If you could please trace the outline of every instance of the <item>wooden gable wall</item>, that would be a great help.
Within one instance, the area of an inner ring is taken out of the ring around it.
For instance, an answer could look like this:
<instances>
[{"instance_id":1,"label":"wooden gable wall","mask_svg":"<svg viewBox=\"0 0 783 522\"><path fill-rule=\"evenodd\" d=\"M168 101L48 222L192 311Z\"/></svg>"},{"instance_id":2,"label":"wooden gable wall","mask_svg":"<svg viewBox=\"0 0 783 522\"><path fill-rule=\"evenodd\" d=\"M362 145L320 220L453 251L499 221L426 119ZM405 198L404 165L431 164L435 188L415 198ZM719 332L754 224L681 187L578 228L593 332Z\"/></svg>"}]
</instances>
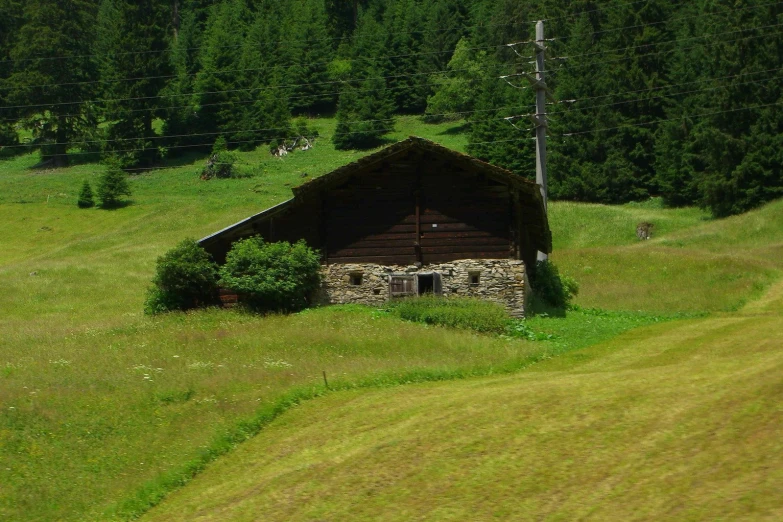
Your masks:
<instances>
[{"instance_id":1,"label":"wooden gable wall","mask_svg":"<svg viewBox=\"0 0 783 522\"><path fill-rule=\"evenodd\" d=\"M427 264L467 258L507 258L516 252L512 244L512 206L508 187L476 175L469 174L446 161L414 152L386 163L373 171L351 178L339 187L325 191L326 213L327 259L329 263Z\"/></svg>"}]
</instances>

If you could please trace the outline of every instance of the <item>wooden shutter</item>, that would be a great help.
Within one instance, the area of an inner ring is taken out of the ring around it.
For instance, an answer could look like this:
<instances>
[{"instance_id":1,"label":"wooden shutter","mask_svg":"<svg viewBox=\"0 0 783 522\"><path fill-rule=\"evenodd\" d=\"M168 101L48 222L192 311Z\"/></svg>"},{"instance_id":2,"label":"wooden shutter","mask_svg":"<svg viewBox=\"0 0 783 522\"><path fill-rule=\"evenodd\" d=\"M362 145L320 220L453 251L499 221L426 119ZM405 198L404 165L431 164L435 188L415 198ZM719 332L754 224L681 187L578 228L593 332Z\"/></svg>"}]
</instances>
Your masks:
<instances>
[{"instance_id":1,"label":"wooden shutter","mask_svg":"<svg viewBox=\"0 0 783 522\"><path fill-rule=\"evenodd\" d=\"M414 276L390 276L390 295L393 297L398 297L414 295L416 291L414 281Z\"/></svg>"}]
</instances>

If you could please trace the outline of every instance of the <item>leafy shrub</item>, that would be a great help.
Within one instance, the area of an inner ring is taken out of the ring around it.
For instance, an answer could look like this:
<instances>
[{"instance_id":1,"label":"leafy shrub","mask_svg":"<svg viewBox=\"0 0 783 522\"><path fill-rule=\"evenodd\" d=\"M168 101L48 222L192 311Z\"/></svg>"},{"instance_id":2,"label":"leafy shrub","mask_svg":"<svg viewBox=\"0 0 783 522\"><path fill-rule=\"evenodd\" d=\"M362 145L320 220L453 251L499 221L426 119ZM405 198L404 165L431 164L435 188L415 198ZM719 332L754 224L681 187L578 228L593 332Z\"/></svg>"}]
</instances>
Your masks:
<instances>
[{"instance_id":1,"label":"leafy shrub","mask_svg":"<svg viewBox=\"0 0 783 522\"><path fill-rule=\"evenodd\" d=\"M559 270L550 260L537 262L535 269L531 275L531 284L533 291L534 297L541 300L548 305L560 309L564 309L568 307L572 299L578 294L579 286L575 280L567 276L560 275Z\"/></svg>"},{"instance_id":2,"label":"leafy shrub","mask_svg":"<svg viewBox=\"0 0 783 522\"><path fill-rule=\"evenodd\" d=\"M301 310L309 304L309 298L320 285L320 255L302 240L292 245L287 242L265 243L261 237L252 237L235 243L227 256L225 265L220 269L220 285L241 295L245 304L254 310L287 312Z\"/></svg>"},{"instance_id":3,"label":"leafy shrub","mask_svg":"<svg viewBox=\"0 0 783 522\"><path fill-rule=\"evenodd\" d=\"M117 165L110 165L107 169L101 176L98 183L97 193L101 208L113 208L121 205L121 196L131 196L131 191L127 179L127 175Z\"/></svg>"},{"instance_id":4,"label":"leafy shrub","mask_svg":"<svg viewBox=\"0 0 783 522\"><path fill-rule=\"evenodd\" d=\"M152 281L154 286L149 290L144 312L151 315L173 310L184 310L216 303L218 294L218 267L209 254L194 239L186 239L158 259L156 266L156 274Z\"/></svg>"},{"instance_id":5,"label":"leafy shrub","mask_svg":"<svg viewBox=\"0 0 783 522\"><path fill-rule=\"evenodd\" d=\"M434 296L422 296L391 302L392 313L406 320L428 324L468 329L483 332L505 333L510 319L504 308L496 303L476 299L460 298L446 298Z\"/></svg>"},{"instance_id":6,"label":"leafy shrub","mask_svg":"<svg viewBox=\"0 0 783 522\"><path fill-rule=\"evenodd\" d=\"M85 180L80 191L78 198L77 204L79 208L90 208L95 205L94 196L92 189L88 181Z\"/></svg>"},{"instance_id":7,"label":"leafy shrub","mask_svg":"<svg viewBox=\"0 0 783 522\"><path fill-rule=\"evenodd\" d=\"M212 152L207 161L206 165L202 171L201 180L207 180L217 178L229 178L234 177L234 167L237 160L236 155L228 150L226 141L224 137L220 136L216 140L213 146Z\"/></svg>"}]
</instances>

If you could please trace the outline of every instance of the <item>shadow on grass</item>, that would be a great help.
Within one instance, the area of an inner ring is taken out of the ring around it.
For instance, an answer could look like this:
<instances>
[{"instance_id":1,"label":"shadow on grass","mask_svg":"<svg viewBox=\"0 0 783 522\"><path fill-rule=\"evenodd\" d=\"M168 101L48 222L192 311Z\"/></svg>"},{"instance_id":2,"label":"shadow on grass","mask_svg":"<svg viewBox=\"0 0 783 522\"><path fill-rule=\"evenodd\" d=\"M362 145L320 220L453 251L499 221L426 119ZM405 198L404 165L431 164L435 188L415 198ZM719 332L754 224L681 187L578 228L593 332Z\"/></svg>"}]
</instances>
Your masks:
<instances>
[{"instance_id":1,"label":"shadow on grass","mask_svg":"<svg viewBox=\"0 0 783 522\"><path fill-rule=\"evenodd\" d=\"M124 200L120 201L105 205L98 205L97 208L101 210L113 211L125 208L133 204L135 202L132 200Z\"/></svg>"},{"instance_id":2,"label":"shadow on grass","mask_svg":"<svg viewBox=\"0 0 783 522\"><path fill-rule=\"evenodd\" d=\"M464 134L468 132L470 128L470 123L466 122L459 124L444 130L437 135L457 135Z\"/></svg>"},{"instance_id":3,"label":"shadow on grass","mask_svg":"<svg viewBox=\"0 0 783 522\"><path fill-rule=\"evenodd\" d=\"M555 307L534 295L531 297L527 311L529 317L533 317L537 316L544 317L550 317L565 318L567 313L567 309L562 307Z\"/></svg>"},{"instance_id":4,"label":"shadow on grass","mask_svg":"<svg viewBox=\"0 0 783 522\"><path fill-rule=\"evenodd\" d=\"M206 148L202 150L190 150L172 157L169 157L160 162L160 168L170 168L188 166L196 166L200 162L206 161L210 154Z\"/></svg>"},{"instance_id":5,"label":"shadow on grass","mask_svg":"<svg viewBox=\"0 0 783 522\"><path fill-rule=\"evenodd\" d=\"M381 137L370 140L364 140L361 144L357 144L340 148L335 147L336 150L347 151L351 150L356 151L363 151L361 152L371 151L377 148L391 145L398 142L394 139L389 137Z\"/></svg>"},{"instance_id":6,"label":"shadow on grass","mask_svg":"<svg viewBox=\"0 0 783 522\"><path fill-rule=\"evenodd\" d=\"M9 160L22 155L28 154L30 151L29 147L27 147L20 145L8 145L0 147L0 160Z\"/></svg>"}]
</instances>

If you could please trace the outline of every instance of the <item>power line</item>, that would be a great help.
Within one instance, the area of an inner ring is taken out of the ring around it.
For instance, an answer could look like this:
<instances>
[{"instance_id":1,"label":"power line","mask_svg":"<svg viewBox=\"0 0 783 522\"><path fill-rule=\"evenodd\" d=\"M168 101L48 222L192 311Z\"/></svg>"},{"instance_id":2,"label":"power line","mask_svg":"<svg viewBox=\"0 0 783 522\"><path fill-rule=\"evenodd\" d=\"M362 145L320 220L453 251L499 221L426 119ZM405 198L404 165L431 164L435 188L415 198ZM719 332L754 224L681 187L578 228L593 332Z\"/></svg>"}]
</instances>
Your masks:
<instances>
[{"instance_id":1,"label":"power line","mask_svg":"<svg viewBox=\"0 0 783 522\"><path fill-rule=\"evenodd\" d=\"M182 93L123 98L115 98L88 100L82 100L63 102L35 104L8 106L0 106L0 110L5 109L15 109L41 107L45 108L49 107L69 105L110 103L124 101L134 101L167 98L185 97L212 94L222 94L238 92L254 92L323 85L355 83L376 79L390 79L426 76L472 70L496 70L504 65L493 65L488 67L480 68L447 69L421 73L416 73L382 76L375 76L345 80L337 80L296 84L287 84L254 88L245 88L187 93Z\"/></svg>"},{"instance_id":2,"label":"power line","mask_svg":"<svg viewBox=\"0 0 783 522\"><path fill-rule=\"evenodd\" d=\"M759 9L775 5L779 5L779 1L774 1L769 3L741 8L730 8L721 12L704 13L683 17L672 18L660 21L621 27L586 33L576 33L549 39L552 41L558 42L572 38L583 36L594 36L602 34L616 32L628 29L637 29L657 25L667 24L691 19L702 18L706 16L715 16L731 14L735 14L743 11Z\"/></svg>"},{"instance_id":3,"label":"power line","mask_svg":"<svg viewBox=\"0 0 783 522\"><path fill-rule=\"evenodd\" d=\"M162 95L143 98L144 99L169 98L196 96L206 94L223 94L235 92L256 92L260 91L308 86L324 83L339 83L337 82L320 82L311 84L290 84L283 86L276 86L242 89ZM570 70L591 67L595 65L620 62L632 58L629 56L613 60L603 60L546 71L550 73L556 73L563 70ZM288 99L324 98L331 95L339 95L343 91L336 91L331 93L307 94L288 97ZM131 112L143 112L150 111L171 110L190 107L190 104L171 107L154 107L128 110ZM254 103L255 99L245 100L229 101L200 104L200 106L212 106L230 104L237 104ZM427 75L447 74L453 72L459 72L468 69L449 69L424 73L415 73L414 75ZM49 107L49 104L36 104L32 105L7 106L0 109L43 107ZM728 40L723 40L724 43L735 42L759 38L767 35L757 35ZM645 54L646 57L669 53L675 50L668 50ZM105 101L127 101L136 100L141 98L130 98L126 99L109 99ZM87 102L64 102L60 105L83 103L95 103L95 101ZM676 49L682 51L694 49L700 46L695 46ZM18 121L18 118L6 118L0 120L9 122ZM62 115L66 117L77 117L82 113ZM495 70L495 67L478 68L478 70ZM375 89L357 89L358 92L364 92ZM394 78L413 76L409 75L395 75ZM510 74L505 78L520 76L519 74ZM393 77L371 77L371 79L380 78L391 78ZM466 80L469 82L482 81L478 80ZM437 81L428 85L438 85ZM515 87L520 87L510 84Z\"/></svg>"},{"instance_id":4,"label":"power line","mask_svg":"<svg viewBox=\"0 0 783 522\"><path fill-rule=\"evenodd\" d=\"M677 96L711 91L738 86L760 83L783 78L776 76L770 78L766 78L729 85L723 85L701 89L677 92L652 98L637 98L611 103L566 109L551 113L555 115L578 111L585 111L603 107L614 106L638 102L664 99ZM203 133L153 136L135 139L156 140L190 137L209 136L214 136L247 132L265 132L286 130L286 126L257 129L224 129L220 131ZM487 112L494 112L521 107L517 105L490 109L439 113L427 115L435 117L462 116ZM592 99L629 94L633 94L677 87L694 83L702 83L716 80L708 79L697 82L690 82L663 87L617 93L599 97L587 98L583 100L573 100L577 102ZM105 139L107 140L88 140L64 142L63 145L70 146L100 143L131 141L134 139ZM395 118L359 120L345 122L348 124L381 122L394 121ZM478 121L495 121L504 120L509 121L514 118L525 118L532 114L524 114L515 116ZM6 148L38 148L41 144L20 144ZM735 78L743 75L733 75L717 79ZM768 72L777 71L783 68L779 68L761 72ZM520 129L514 125L518 130L532 130L530 129ZM276 139L286 139L294 137L289 137Z\"/></svg>"},{"instance_id":5,"label":"power line","mask_svg":"<svg viewBox=\"0 0 783 522\"><path fill-rule=\"evenodd\" d=\"M184 97L211 94L224 94L238 92L258 92L301 87L305 87L367 81L373 79L390 79L445 74L470 70L496 70L498 66L494 65L489 67L479 68L447 69L429 72L360 78L347 80L335 80L323 82L315 82L299 84L286 84L265 87L211 91L188 93L165 94L152 96L140 97L70 101L45 104L37 104L6 106L0 106L0 110L5 109L13 109L60 106L67 105L109 103L124 101L133 101L154 99ZM694 39L735 33L744 31L777 27L782 27L783 23L744 29L689 38L673 40L592 53L585 53L584 56L609 52L613 52L668 43L675 43ZM570 69L589 67L599 63L603 64L626 60L631 57L627 56L616 60L594 62L566 67ZM767 35L757 35L730 40L724 40L721 42L732 42L763 37ZM668 50L646 54L647 57L670 52L674 50ZM681 51L692 49L699 46L679 49ZM572 55L571 58L578 57L583 55Z\"/></svg>"},{"instance_id":6,"label":"power line","mask_svg":"<svg viewBox=\"0 0 783 522\"><path fill-rule=\"evenodd\" d=\"M34 85L25 85L26 89L44 88L59 86L117 83L121 82L160 79L175 79L195 77L201 74L213 76L227 73L244 72L271 71L285 70L302 66L329 65L332 61L314 62L304 64L298 63L282 66L270 66L255 68L226 69L214 71L201 70L193 73L152 76L148 76L103 80L94 80L79 82L69 82ZM454 49L443 51L433 51L374 57L346 58L341 61L351 62L365 60L374 62L399 58L453 53ZM465 48L467 51L492 49L503 47L498 45ZM12 89L15 87L0 85L0 89Z\"/></svg>"},{"instance_id":7,"label":"power line","mask_svg":"<svg viewBox=\"0 0 783 522\"><path fill-rule=\"evenodd\" d=\"M779 23L763 26L757 26L733 30L720 33L712 33L698 36L655 42L633 46L629 46L621 48L611 49L580 54L573 55L569 55L568 58L573 58L598 55L644 48L659 45L671 44L686 41L702 39L736 33L771 28L779 27L783 26L783 23Z\"/></svg>"},{"instance_id":8,"label":"power line","mask_svg":"<svg viewBox=\"0 0 783 522\"><path fill-rule=\"evenodd\" d=\"M655 120L655 121L621 125L619 126L595 129L584 131L574 132L561 134L562 137L569 137L608 131L652 125L672 121L684 120L729 113L739 112L745 110L749 110L783 105L783 101L779 101L774 103L756 105L726 110L694 114L688 114L678 117Z\"/></svg>"},{"instance_id":9,"label":"power line","mask_svg":"<svg viewBox=\"0 0 783 522\"><path fill-rule=\"evenodd\" d=\"M161 171L183 169L197 167L197 165L179 165L177 166L169 166L147 167L143 167L128 169L133 172L148 171ZM496 140L471 143L467 145L480 145L498 143L503 143L525 141L535 139L533 138L516 138L512 139ZM373 151L367 151L367 154L371 154ZM239 142L230 142L234 144Z\"/></svg>"},{"instance_id":10,"label":"power line","mask_svg":"<svg viewBox=\"0 0 783 522\"><path fill-rule=\"evenodd\" d=\"M473 29L498 27L511 27L533 23L538 20L528 20L524 21L497 24L477 24L460 27L453 27L431 30L425 30L419 29L415 30L386 32L378 33L383 37L420 33L425 34L431 34L459 30L464 32ZM173 48L157 50L131 51L122 53L102 54L66 55L15 59L0 61L0 64L13 63L41 60L62 60L91 58L103 56L122 56L144 54L153 54L173 52ZM342 41L373 37L377 35L368 35L352 34L354 35L316 39L294 39L260 42L269 45L274 44L276 45L298 43L316 44L320 42ZM602 12L619 8L623 8L649 1L650 0L638 0L627 4L615 4L601 8L594 9L577 14L572 14L546 19L550 21L571 18L586 13ZM193 51L208 48L208 45L177 49L177 51ZM217 46L214 48L225 49L235 49L244 46L238 45Z\"/></svg>"},{"instance_id":11,"label":"power line","mask_svg":"<svg viewBox=\"0 0 783 522\"><path fill-rule=\"evenodd\" d=\"M310 99L314 101L327 99L338 96L345 91L340 90L314 94L303 94L284 97L287 101L295 100L305 100ZM147 107L135 109L124 109L123 111L127 113L148 112L163 112L181 109L193 108L193 104L185 104L187 105L161 106ZM248 99L206 103L199 103L198 107L209 107L227 105L242 105L251 104L257 102L259 98L248 98ZM444 82L436 78L424 82L419 85L434 86L442 85ZM493 78L489 76L474 79L464 80L466 84L470 85ZM79 117L83 115L83 111L78 113L64 114L58 114L58 116L69 118ZM378 89L370 88L357 88L352 90L354 92L376 92ZM19 121L19 118L5 118L0 121L13 122ZM182 97L189 96L195 96L204 93L194 93L177 95ZM394 91L394 87L386 87L385 90ZM235 91L215 91L219 93Z\"/></svg>"},{"instance_id":12,"label":"power line","mask_svg":"<svg viewBox=\"0 0 783 522\"><path fill-rule=\"evenodd\" d=\"M587 106L588 107L576 107L553 112L552 114L562 114L577 111L585 111L603 107L617 106L619 105L665 99L677 96L692 94L730 88L737 86L750 85L775 80L783 80L783 77L777 76L773 77L728 85L722 85L708 88L685 91L649 98L637 98L611 103ZM574 100L577 102L581 100Z\"/></svg>"},{"instance_id":13,"label":"power line","mask_svg":"<svg viewBox=\"0 0 783 522\"><path fill-rule=\"evenodd\" d=\"M573 100L569 100L557 102L555 103L564 103L585 101L589 100L600 99L628 94L635 94L645 92L649 92L687 85L689 85L721 80L736 78L748 75L752 75L761 74L783 70L783 66L778 68L768 69L763 71L745 72L737 74L705 79L666 85L666 86L653 87L645 89L634 90L589 97L580 98Z\"/></svg>"},{"instance_id":14,"label":"power line","mask_svg":"<svg viewBox=\"0 0 783 522\"><path fill-rule=\"evenodd\" d=\"M552 74L569 70L580 69L621 62L634 58L642 57L647 58L654 56L658 56L674 52L681 52L701 48L701 45L695 45L690 47L679 47L667 50L651 53L647 53L641 56L627 55L620 58L609 60L603 60L575 65L562 66L558 69L552 71ZM721 40L721 43L728 43L737 42L762 38L769 36L768 34L757 35L725 40ZM778 24L778 26L783 26L783 24Z\"/></svg>"},{"instance_id":15,"label":"power line","mask_svg":"<svg viewBox=\"0 0 783 522\"><path fill-rule=\"evenodd\" d=\"M189 137L210 136L227 135L231 134L255 132L285 131L289 127L270 127L272 128L250 129L225 129L213 132L155 136L130 138L73 141L56 143L59 145L71 146L98 143L124 142L138 140L160 140ZM525 105L515 105L497 108L468 111L447 112L432 114L427 114L427 116L435 117L462 116L473 114L489 112L495 112L507 109L515 109L525 107ZM346 124L383 122L395 121L396 118L392 117L393 118L346 121ZM7 146L8 149L21 148L38 148L42 144L34 143ZM289 136L285 138L275 138L278 139L287 139L297 137L295 136ZM479 120L482 121L494 121L492 120Z\"/></svg>"},{"instance_id":16,"label":"power line","mask_svg":"<svg viewBox=\"0 0 783 522\"><path fill-rule=\"evenodd\" d=\"M211 146L212 141L197 144L175 145L165 147L167 150L193 148L199 148ZM56 154L47 154L47 157L94 155L98 152L83 151L81 152L76 152ZM336 136L358 134L366 131L349 131L347 132L335 132L329 135L319 136L319 139L330 139ZM114 154L119 154L131 152L140 152L154 149L150 147L148 148L135 148L115 150L108 151ZM226 141L230 145L234 145L248 143L258 143L258 139L250 140L232 140ZM264 141L287 140L299 137L298 135L290 135L270 138L265 138ZM240 130L236 131L237 133L246 132L252 132L268 130L278 130L277 129L255 129ZM475 123L497 121L501 121L505 118L491 118L484 120L476 120ZM388 128L373 129L380 132L391 132L395 130L393 126ZM119 141L130 141L143 140L146 138L134 138L136 139L118 140ZM386 120L365 120L366 122L381 121L388 121ZM221 133L208 133L211 134L223 134ZM67 142L62 145L70 145Z\"/></svg>"}]
</instances>

